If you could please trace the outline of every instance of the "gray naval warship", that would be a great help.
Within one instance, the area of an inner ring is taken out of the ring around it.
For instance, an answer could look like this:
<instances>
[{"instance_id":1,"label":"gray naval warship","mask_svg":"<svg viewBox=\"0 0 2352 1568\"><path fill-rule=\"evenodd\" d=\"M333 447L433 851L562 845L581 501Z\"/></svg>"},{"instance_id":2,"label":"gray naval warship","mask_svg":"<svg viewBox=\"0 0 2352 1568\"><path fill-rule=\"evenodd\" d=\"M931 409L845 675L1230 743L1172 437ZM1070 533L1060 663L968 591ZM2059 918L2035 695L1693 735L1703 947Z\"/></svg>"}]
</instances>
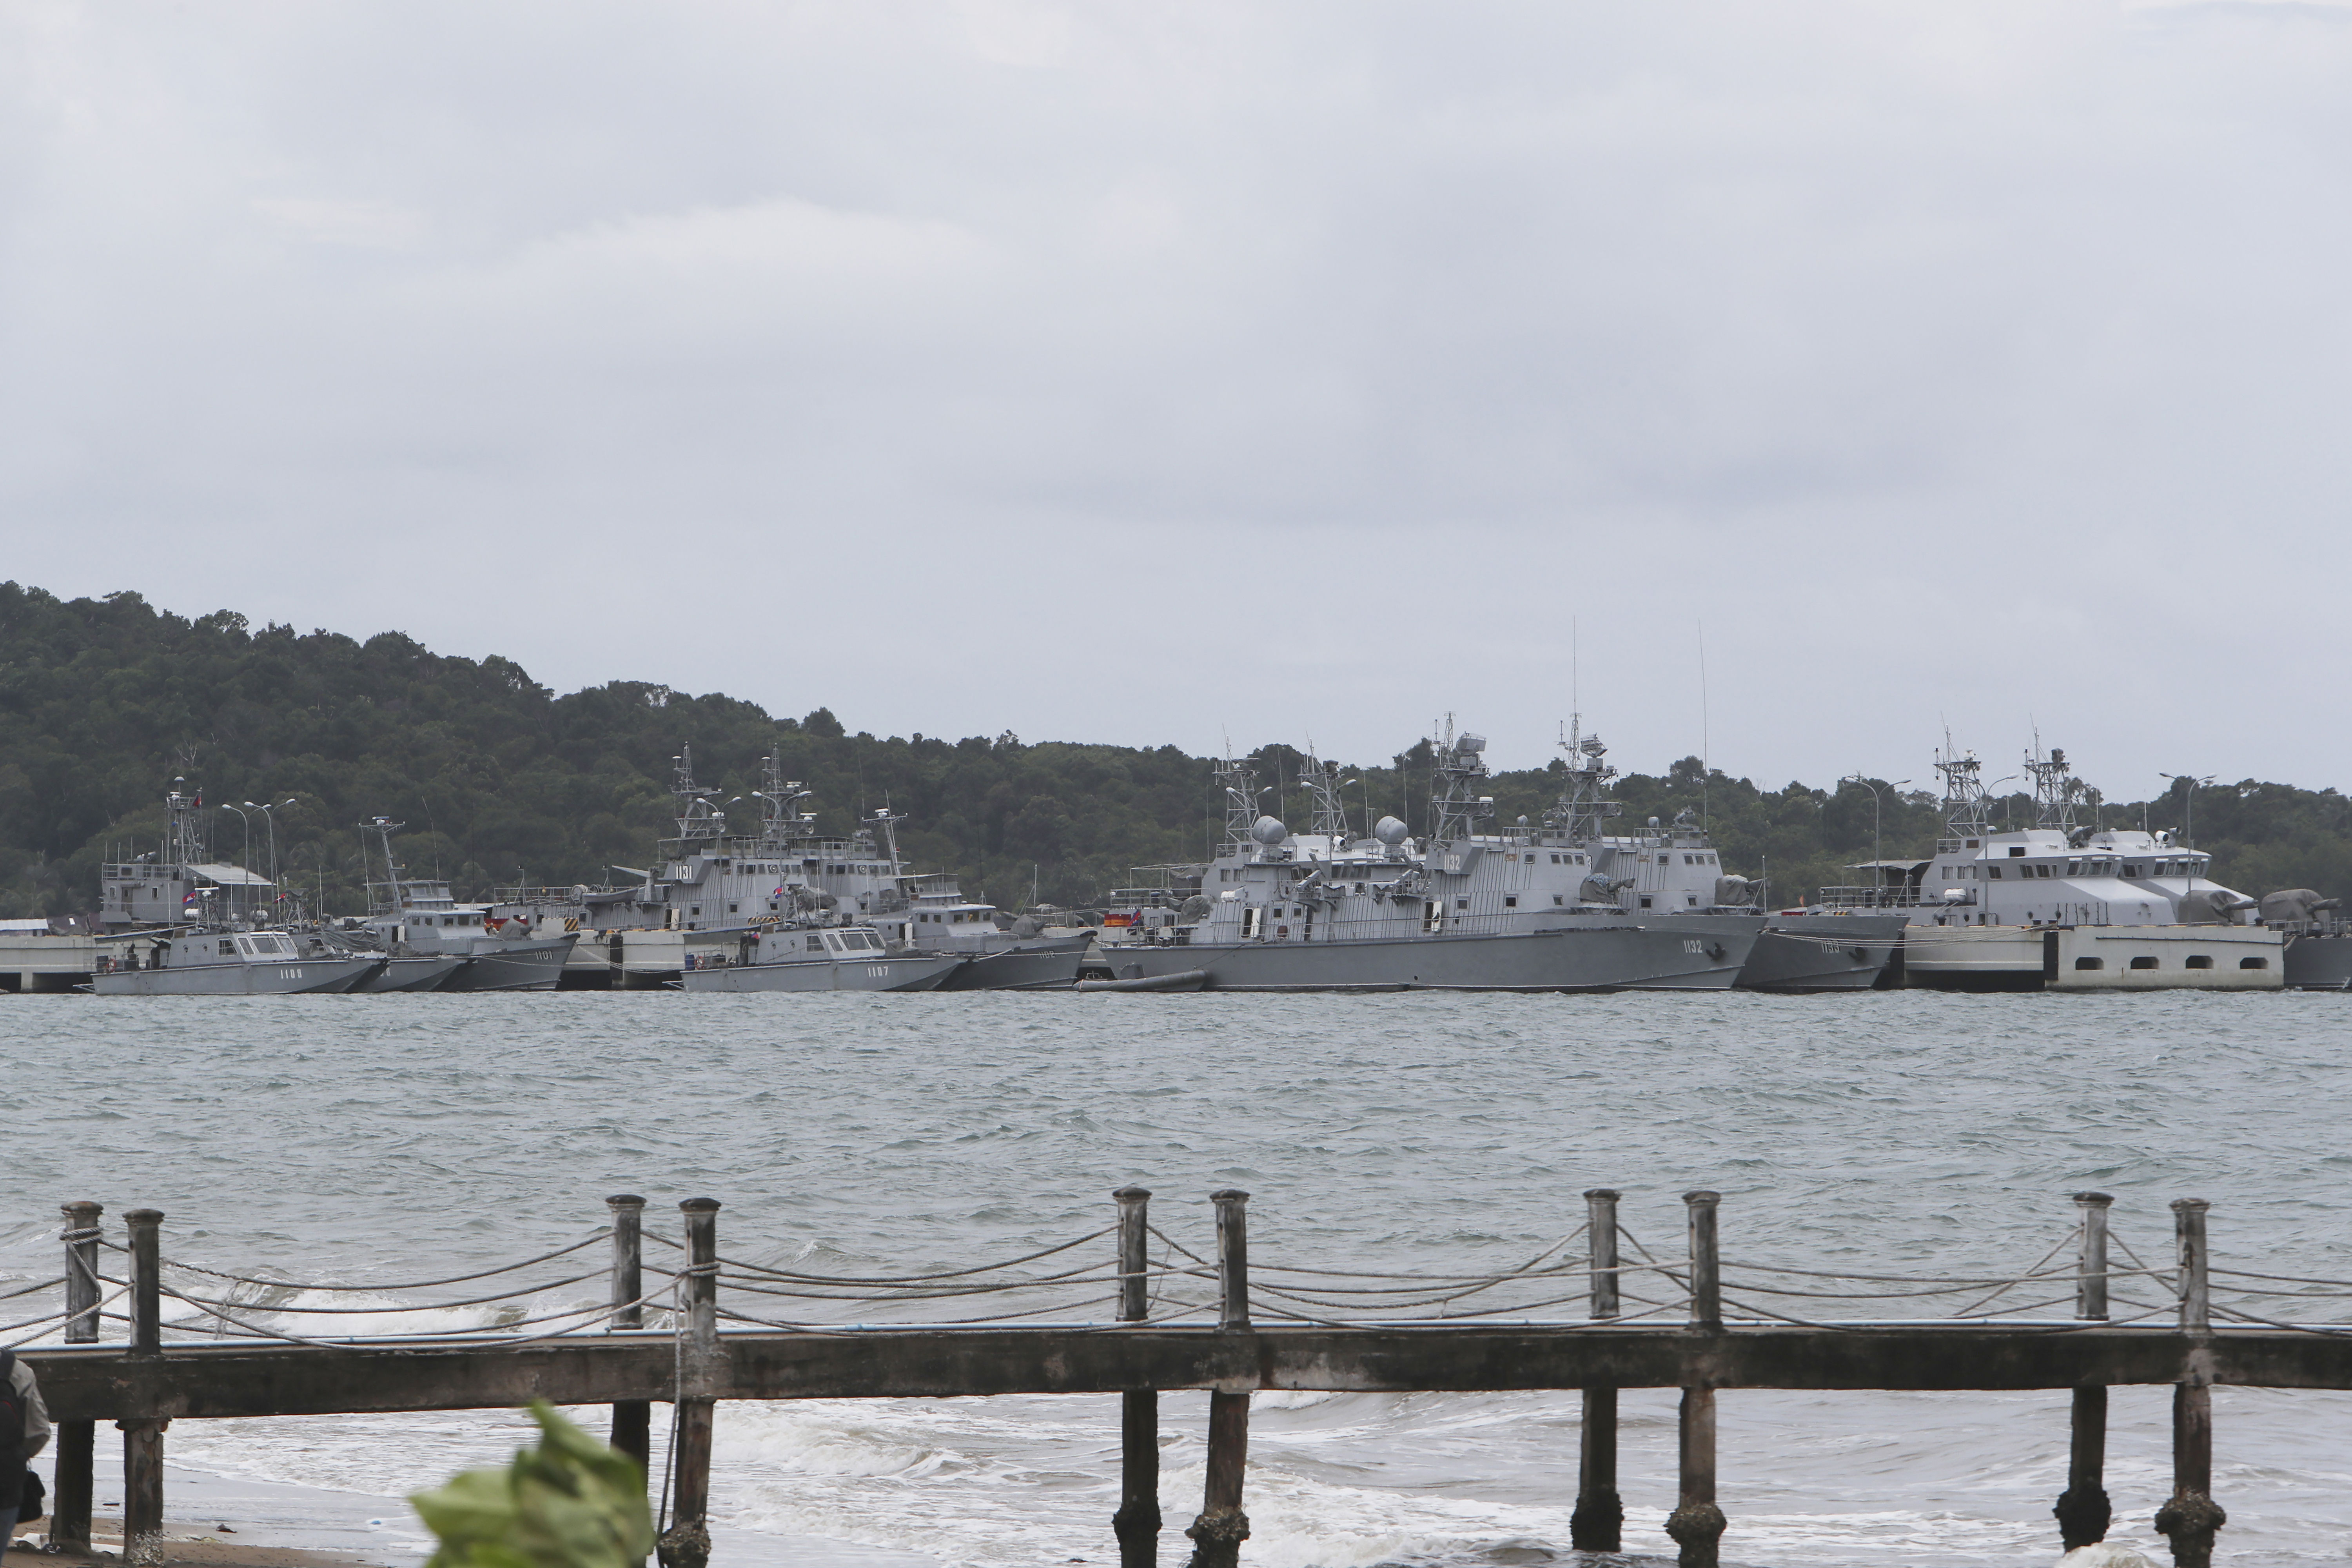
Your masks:
<instances>
[{"instance_id":1,"label":"gray naval warship","mask_svg":"<svg viewBox=\"0 0 2352 1568\"><path fill-rule=\"evenodd\" d=\"M698 958L680 977L681 988L689 992L818 991L904 992L937 989L969 961L961 954L915 953L894 948L876 927L857 924L778 926L741 936L736 952L710 963Z\"/></svg>"},{"instance_id":2,"label":"gray naval warship","mask_svg":"<svg viewBox=\"0 0 2352 1568\"><path fill-rule=\"evenodd\" d=\"M242 995L349 992L383 973L384 954L346 952L282 927L279 916L291 906L268 879L211 858L201 792L180 789L184 777L166 795L166 831L157 849L102 865L100 954L87 989L100 995Z\"/></svg>"},{"instance_id":3,"label":"gray naval warship","mask_svg":"<svg viewBox=\"0 0 2352 1568\"><path fill-rule=\"evenodd\" d=\"M383 943L387 963L382 973L385 989L471 992L554 990L578 938L560 927L547 931L528 916L502 917L484 904L458 904L446 880L412 878L393 856L392 835L405 825L378 816L362 825L362 832L374 834L384 863L385 881L368 883L373 909L362 923Z\"/></svg>"},{"instance_id":4,"label":"gray naval warship","mask_svg":"<svg viewBox=\"0 0 2352 1568\"><path fill-rule=\"evenodd\" d=\"M1096 988L1285 991L1457 990L1536 992L1723 989L1731 985L1748 959L1762 922L1750 917L1640 918L1570 900L1562 873L1584 874L1580 852L1542 847L1536 835L1482 832L1494 805L1477 788L1486 773L1482 736L1448 734L1437 750L1429 843L1416 846L1403 822L1384 816L1364 837L1352 834L1335 775L1318 764L1307 770L1312 826L1302 835L1258 809L1260 793L1246 764L1229 759L1218 766L1226 815L1224 842L1174 924L1127 926L1099 948L1109 979L1086 983Z\"/></svg>"},{"instance_id":5,"label":"gray naval warship","mask_svg":"<svg viewBox=\"0 0 2352 1568\"><path fill-rule=\"evenodd\" d=\"M1563 745L1567 766L1559 804L1545 818L1545 845L1582 852L1588 866L1575 896L1592 904L1612 904L1627 914L1736 917L1757 921L1759 930L1736 983L1742 989L1790 993L1864 990L1888 984L1907 920L1903 914L1860 910L1760 911L1761 886L1723 869L1718 850L1702 825L1686 810L1664 827L1652 816L1643 834L1612 833L1609 824L1622 813L1609 786L1617 771L1605 761L1607 748L1596 734L1582 733L1580 715L1572 719Z\"/></svg>"},{"instance_id":6,"label":"gray naval warship","mask_svg":"<svg viewBox=\"0 0 2352 1568\"><path fill-rule=\"evenodd\" d=\"M247 995L347 993L383 969L385 957L322 948L279 931L236 931L209 926L144 934L111 943L89 987L98 995Z\"/></svg>"},{"instance_id":7,"label":"gray naval warship","mask_svg":"<svg viewBox=\"0 0 2352 1568\"><path fill-rule=\"evenodd\" d=\"M1948 989L1990 991L2278 990L2284 987L2287 932L2255 923L2256 900L2212 880L2210 855L2174 840L2170 833L2105 827L2095 797L2058 749L2044 754L2037 739L2023 763L2034 784L2035 814L2032 827L1995 829L1978 757L1953 749L1948 736L1935 763L1945 782L1945 825L1931 858L1874 864L1871 885L1822 889L1824 901L1900 912L1907 922L1902 958L1907 984Z\"/></svg>"},{"instance_id":8,"label":"gray naval warship","mask_svg":"<svg viewBox=\"0 0 2352 1568\"><path fill-rule=\"evenodd\" d=\"M768 931L862 924L879 937L893 953L951 958L941 989L1032 989L1066 986L1075 979L1090 936L1048 937L1021 931L992 906L965 898L953 873L909 873L897 846L896 828L903 815L875 810L848 835L824 834L807 805L814 792L784 776L779 754L763 757L759 827L750 835L730 834L720 792L697 784L690 745L674 758L675 836L665 839L655 868L614 868L639 878L632 887L519 890L495 912L568 924L583 931L583 943L566 984L647 988L711 989L685 976L743 963L748 945Z\"/></svg>"}]
</instances>

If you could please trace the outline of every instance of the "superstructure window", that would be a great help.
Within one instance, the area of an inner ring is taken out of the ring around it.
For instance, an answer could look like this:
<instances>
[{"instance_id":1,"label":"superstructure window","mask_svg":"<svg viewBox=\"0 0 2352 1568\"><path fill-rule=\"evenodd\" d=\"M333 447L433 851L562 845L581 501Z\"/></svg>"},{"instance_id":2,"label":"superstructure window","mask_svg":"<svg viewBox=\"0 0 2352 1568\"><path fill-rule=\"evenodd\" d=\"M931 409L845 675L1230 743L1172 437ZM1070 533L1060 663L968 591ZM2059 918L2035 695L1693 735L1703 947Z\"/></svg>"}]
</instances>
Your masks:
<instances>
[{"instance_id":1,"label":"superstructure window","mask_svg":"<svg viewBox=\"0 0 2352 1568\"><path fill-rule=\"evenodd\" d=\"M2213 961L2210 955L2202 954L2191 954L2185 960L2185 968L2200 970L2210 970L2213 966Z\"/></svg>"},{"instance_id":2,"label":"superstructure window","mask_svg":"<svg viewBox=\"0 0 2352 1568\"><path fill-rule=\"evenodd\" d=\"M2144 970L2154 970L2159 967L2158 960L2153 955L2134 956L2129 962L2129 968L2136 971Z\"/></svg>"}]
</instances>

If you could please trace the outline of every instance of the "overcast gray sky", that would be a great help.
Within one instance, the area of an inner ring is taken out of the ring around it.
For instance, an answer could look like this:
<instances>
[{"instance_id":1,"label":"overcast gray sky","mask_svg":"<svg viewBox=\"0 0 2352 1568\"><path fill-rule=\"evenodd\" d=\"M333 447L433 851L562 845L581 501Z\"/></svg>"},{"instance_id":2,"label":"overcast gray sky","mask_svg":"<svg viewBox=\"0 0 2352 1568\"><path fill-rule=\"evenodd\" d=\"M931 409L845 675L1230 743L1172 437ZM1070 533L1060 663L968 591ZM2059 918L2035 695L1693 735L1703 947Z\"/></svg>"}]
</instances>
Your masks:
<instances>
[{"instance_id":1,"label":"overcast gray sky","mask_svg":"<svg viewBox=\"0 0 2352 1568\"><path fill-rule=\"evenodd\" d=\"M2034 724L2113 797L2152 793L2158 769L2352 784L2345 742L2352 304L2352 8L2308 5L1689 3L950 4L158 4L0 0L0 574L71 595L133 588L158 604L512 655L559 689L625 677L735 693L792 715L828 703L855 729L1214 747L1283 739L1358 760L1395 751L1451 710L1508 766L1541 763L1570 706L1573 623L1583 712L1626 767L1653 770L1702 745L1701 626L1715 763L1770 784L1863 771L1925 781L1943 725L2007 772Z\"/></svg>"}]
</instances>

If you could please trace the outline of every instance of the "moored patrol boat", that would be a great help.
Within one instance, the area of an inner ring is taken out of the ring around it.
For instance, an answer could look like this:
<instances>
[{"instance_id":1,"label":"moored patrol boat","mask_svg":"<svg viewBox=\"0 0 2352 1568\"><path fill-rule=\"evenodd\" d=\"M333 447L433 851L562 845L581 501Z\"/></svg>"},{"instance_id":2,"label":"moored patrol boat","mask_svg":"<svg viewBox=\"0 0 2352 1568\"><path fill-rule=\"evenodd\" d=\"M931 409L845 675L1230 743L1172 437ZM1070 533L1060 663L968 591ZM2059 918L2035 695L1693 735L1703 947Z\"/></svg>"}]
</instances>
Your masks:
<instances>
[{"instance_id":1,"label":"moored patrol boat","mask_svg":"<svg viewBox=\"0 0 2352 1568\"><path fill-rule=\"evenodd\" d=\"M110 940L89 986L98 995L235 995L348 993L383 965L383 956L352 955L322 949L310 951L289 933L272 931L236 931L202 927L194 931L147 933Z\"/></svg>"},{"instance_id":2,"label":"moored patrol boat","mask_svg":"<svg viewBox=\"0 0 2352 1568\"><path fill-rule=\"evenodd\" d=\"M1568 753L1561 796L1544 822L1548 861L1563 862L1574 882L1573 900L1640 916L1753 922L1753 943L1734 984L1743 989L1800 993L1872 989L1885 981L1906 922L1901 915L1859 911L1763 913L1757 908L1760 889L1748 879L1727 873L1710 835L1685 811L1664 828L1652 816L1644 835L1612 834L1607 825L1622 812L1609 786L1617 771L1605 762L1606 748L1597 735L1581 732L1580 715L1573 719L1561 748Z\"/></svg>"},{"instance_id":3,"label":"moored patrol boat","mask_svg":"<svg viewBox=\"0 0 2352 1568\"><path fill-rule=\"evenodd\" d=\"M784 778L778 752L762 758L761 819L756 835L730 836L718 792L695 783L690 745L673 760L677 834L664 840L656 869L616 867L641 879L633 888L522 892L498 910L563 921L583 931L573 971L582 984L597 981L635 988L675 987L684 974L740 963L743 939L770 928L845 921L869 925L893 950L953 956L958 962L945 985L950 989L1038 989L1067 985L1075 979L1089 939L1010 931L995 907L965 897L953 873L908 873L898 851L894 828L904 817L885 808L867 815L847 836L820 832L805 785Z\"/></svg>"},{"instance_id":4,"label":"moored patrol boat","mask_svg":"<svg viewBox=\"0 0 2352 1568\"><path fill-rule=\"evenodd\" d=\"M1107 940L1099 950L1112 986L1257 990L1488 990L1536 992L1726 988L1753 947L1754 930L1736 924L1706 929L1572 907L1543 869L1534 837L1480 834L1493 804L1476 789L1486 773L1482 736L1447 736L1439 752L1429 844L1416 847L1404 823L1384 816L1366 837L1352 835L1333 776L1318 765L1305 781L1313 805L1311 831L1296 835L1279 818L1259 813L1254 778L1245 764L1228 759L1218 766L1226 815L1224 843L1203 872L1199 900L1182 910L1192 917L1127 941Z\"/></svg>"},{"instance_id":5,"label":"moored patrol boat","mask_svg":"<svg viewBox=\"0 0 2352 1568\"><path fill-rule=\"evenodd\" d=\"M554 989L578 937L571 931L542 933L529 918L501 918L482 904L458 904L445 880L411 879L394 858L390 835L405 825L378 816L361 826L376 836L385 863L386 882L368 884L372 894L383 889L364 924L383 942L386 956L407 960L457 960L436 974L433 963L404 964L401 976L409 983L387 988L472 992Z\"/></svg>"},{"instance_id":6,"label":"moored patrol boat","mask_svg":"<svg viewBox=\"0 0 2352 1568\"><path fill-rule=\"evenodd\" d=\"M936 989L967 961L960 956L893 952L879 931L867 924L771 928L741 936L737 953L712 961L699 959L679 977L679 987L689 992L822 991L904 992Z\"/></svg>"},{"instance_id":7,"label":"moored patrol boat","mask_svg":"<svg viewBox=\"0 0 2352 1568\"><path fill-rule=\"evenodd\" d=\"M1978 758L1954 752L1948 742L1935 764L1944 779L1946 824L1932 859L1880 865L1874 884L1822 890L1827 905L1900 910L1907 921L1901 957L1907 984L1951 990L2278 990L2284 984L2284 933L2249 922L2256 901L2210 879L2210 855L2174 842L2169 834L2083 826L2075 809L2089 795L2060 750L2029 752L2024 765L2034 781L2035 823L2029 829L1993 831Z\"/></svg>"}]
</instances>

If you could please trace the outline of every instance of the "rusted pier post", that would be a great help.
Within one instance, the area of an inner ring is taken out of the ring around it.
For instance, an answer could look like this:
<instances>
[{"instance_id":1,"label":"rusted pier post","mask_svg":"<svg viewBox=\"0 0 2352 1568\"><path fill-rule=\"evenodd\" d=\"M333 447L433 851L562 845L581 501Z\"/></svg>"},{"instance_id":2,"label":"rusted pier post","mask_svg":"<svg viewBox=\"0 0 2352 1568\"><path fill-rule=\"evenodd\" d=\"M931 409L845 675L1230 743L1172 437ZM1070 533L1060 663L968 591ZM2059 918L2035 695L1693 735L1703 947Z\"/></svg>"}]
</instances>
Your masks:
<instances>
[{"instance_id":1,"label":"rusted pier post","mask_svg":"<svg viewBox=\"0 0 2352 1568\"><path fill-rule=\"evenodd\" d=\"M607 1323L608 1330L637 1330L643 1326L642 1219L646 1199L638 1194L616 1194L607 1198L612 1235L611 1304L614 1310ZM635 1400L614 1403L611 1414L611 1447L635 1461L642 1472L650 1473L650 1402Z\"/></svg>"},{"instance_id":2,"label":"rusted pier post","mask_svg":"<svg viewBox=\"0 0 2352 1568\"><path fill-rule=\"evenodd\" d=\"M52 1550L89 1553L93 1500L95 1422L82 1419L58 1421L55 1427L55 1485L52 1490L47 1543ZM103 1205L87 1201L63 1204L67 1310L70 1319L63 1333L67 1343L91 1343L99 1339L98 1302L102 1299L98 1275L99 1226Z\"/></svg>"},{"instance_id":3,"label":"rusted pier post","mask_svg":"<svg viewBox=\"0 0 2352 1568\"><path fill-rule=\"evenodd\" d=\"M1236 1568L1240 1543L1249 1537L1249 1524L1242 1505L1248 1433L1249 1390L1211 1391L1203 1510L1185 1533L1196 1543L1191 1568ZM1216 1209L1220 1288L1220 1331L1248 1331L1251 1327L1248 1300L1245 1217L1248 1193L1227 1188L1212 1194Z\"/></svg>"},{"instance_id":4,"label":"rusted pier post","mask_svg":"<svg viewBox=\"0 0 2352 1568\"><path fill-rule=\"evenodd\" d=\"M1583 1388L1578 1499L1570 1521L1570 1543L1573 1550L1613 1552L1621 1550L1623 1508L1617 1488L1618 1429L1618 1390L1612 1385ZM1595 1188L1584 1193L1589 1216L1590 1318L1598 1321L1621 1316L1617 1205L1621 1194L1615 1189Z\"/></svg>"},{"instance_id":5,"label":"rusted pier post","mask_svg":"<svg viewBox=\"0 0 2352 1568\"><path fill-rule=\"evenodd\" d=\"M1712 1387L1696 1386L1683 1389L1679 1422L1679 1502L1666 1522L1666 1532L1678 1543L1678 1568L1717 1568L1719 1542L1727 1523L1717 1502L1717 1393ZM1684 1194L1688 1210L1691 1331L1696 1333L1717 1334L1722 1328L1717 1226L1718 1193L1697 1189Z\"/></svg>"},{"instance_id":6,"label":"rusted pier post","mask_svg":"<svg viewBox=\"0 0 2352 1568\"><path fill-rule=\"evenodd\" d=\"M707 1524L713 1436L714 1389L724 1372L717 1329L717 1269L716 1215L721 1205L715 1198L697 1198L682 1201L688 1259L684 1285L685 1321L678 1327L683 1339L673 1416L675 1461L671 1488L670 1522L658 1540L657 1552L664 1568L708 1568L711 1548Z\"/></svg>"},{"instance_id":7,"label":"rusted pier post","mask_svg":"<svg viewBox=\"0 0 2352 1568\"><path fill-rule=\"evenodd\" d=\"M1158 1500L1160 1469L1158 1391L1131 1388L1121 1393L1121 1500L1113 1519L1115 1535L1119 1543L1121 1568L1155 1568L1158 1537L1163 1522ZM1118 1215L1119 1321L1139 1322L1148 1318L1148 1189L1129 1184L1114 1192Z\"/></svg>"},{"instance_id":8,"label":"rusted pier post","mask_svg":"<svg viewBox=\"0 0 2352 1568\"><path fill-rule=\"evenodd\" d=\"M2155 1529L2168 1537L2177 1568L2210 1568L2217 1531L2227 1522L2226 1512L2210 1499L2212 1439L2209 1351L2201 1348L2191 1352L2192 1377L2175 1384L2173 1406L2174 1493L2154 1518ZM2171 1203L2176 1215L2180 1327L2184 1334L2205 1339L2210 1332L2206 1217L2210 1204L2201 1199L2180 1199Z\"/></svg>"},{"instance_id":9,"label":"rusted pier post","mask_svg":"<svg viewBox=\"0 0 2352 1568\"><path fill-rule=\"evenodd\" d=\"M2108 1386L2102 1383L2073 1389L2068 1486L2052 1510L2060 1524L2063 1549L2069 1552L2104 1540L2113 1520L2111 1500L2104 1487L2104 1466L2109 1397ZM2074 1195L2081 1211L2076 1319L2090 1321L2108 1320L2108 1211L2114 1200L2110 1194L2086 1191Z\"/></svg>"},{"instance_id":10,"label":"rusted pier post","mask_svg":"<svg viewBox=\"0 0 2352 1568\"><path fill-rule=\"evenodd\" d=\"M160 1561L164 1505L163 1434L167 1422L158 1419L133 1419L117 1423L124 1435L123 1561L133 1565ZM160 1357L160 1226L165 1215L160 1211L142 1207L125 1214L131 1249L131 1354Z\"/></svg>"}]
</instances>

